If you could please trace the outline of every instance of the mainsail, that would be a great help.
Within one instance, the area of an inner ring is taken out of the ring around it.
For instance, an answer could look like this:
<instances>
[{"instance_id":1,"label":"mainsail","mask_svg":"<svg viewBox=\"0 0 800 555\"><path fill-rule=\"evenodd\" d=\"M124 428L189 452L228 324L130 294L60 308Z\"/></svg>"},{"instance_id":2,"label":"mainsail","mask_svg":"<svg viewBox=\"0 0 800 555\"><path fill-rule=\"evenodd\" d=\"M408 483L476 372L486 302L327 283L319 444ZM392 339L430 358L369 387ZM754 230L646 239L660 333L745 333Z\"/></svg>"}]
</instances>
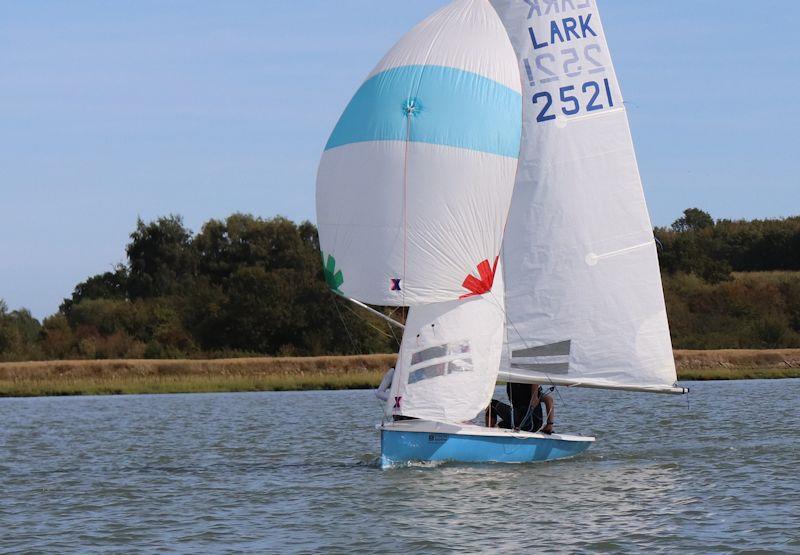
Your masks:
<instances>
[{"instance_id":1,"label":"mainsail","mask_svg":"<svg viewBox=\"0 0 800 555\"><path fill-rule=\"evenodd\" d=\"M523 133L518 172L503 247L508 345L504 352L503 373L505 379L651 391L680 392L672 387L676 376L654 238L646 207L625 109L595 1L491 0L507 30L523 73Z\"/></svg>"}]
</instances>

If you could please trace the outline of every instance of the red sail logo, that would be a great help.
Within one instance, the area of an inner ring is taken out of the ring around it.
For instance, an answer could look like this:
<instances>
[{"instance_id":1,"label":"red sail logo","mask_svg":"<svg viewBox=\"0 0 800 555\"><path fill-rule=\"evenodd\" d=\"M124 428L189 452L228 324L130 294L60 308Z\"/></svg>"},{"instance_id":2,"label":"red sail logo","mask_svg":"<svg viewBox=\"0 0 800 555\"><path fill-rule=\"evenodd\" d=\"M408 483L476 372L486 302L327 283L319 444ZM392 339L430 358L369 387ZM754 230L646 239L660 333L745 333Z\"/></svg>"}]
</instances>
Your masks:
<instances>
[{"instance_id":1,"label":"red sail logo","mask_svg":"<svg viewBox=\"0 0 800 555\"><path fill-rule=\"evenodd\" d=\"M490 291L492 287L499 257L500 256L496 256L494 262L491 267L487 258L478 264L477 267L479 278L477 278L471 274L466 277L462 284L464 288L471 292L464 294L459 297L461 299L484 294Z\"/></svg>"}]
</instances>

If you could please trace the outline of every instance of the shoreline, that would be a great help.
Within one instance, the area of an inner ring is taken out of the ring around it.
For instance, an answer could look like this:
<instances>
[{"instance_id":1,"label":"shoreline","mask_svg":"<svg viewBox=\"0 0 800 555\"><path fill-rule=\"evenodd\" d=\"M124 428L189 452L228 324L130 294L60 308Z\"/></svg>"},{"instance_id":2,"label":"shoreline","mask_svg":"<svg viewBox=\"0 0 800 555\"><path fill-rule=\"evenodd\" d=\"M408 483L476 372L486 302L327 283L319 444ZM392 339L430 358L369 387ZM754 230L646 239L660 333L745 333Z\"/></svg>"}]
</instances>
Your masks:
<instances>
[{"instance_id":1,"label":"shoreline","mask_svg":"<svg viewBox=\"0 0 800 555\"><path fill-rule=\"evenodd\" d=\"M195 360L189 359L72 360L13 362L0 363L0 397L60 396L77 395L234 392L257 391L288 391L374 388L378 385L386 369L395 364L396 354L306 357L269 357ZM800 349L750 350L725 349L709 351L675 350L675 358L679 381L790 378L800 378Z\"/></svg>"}]
</instances>

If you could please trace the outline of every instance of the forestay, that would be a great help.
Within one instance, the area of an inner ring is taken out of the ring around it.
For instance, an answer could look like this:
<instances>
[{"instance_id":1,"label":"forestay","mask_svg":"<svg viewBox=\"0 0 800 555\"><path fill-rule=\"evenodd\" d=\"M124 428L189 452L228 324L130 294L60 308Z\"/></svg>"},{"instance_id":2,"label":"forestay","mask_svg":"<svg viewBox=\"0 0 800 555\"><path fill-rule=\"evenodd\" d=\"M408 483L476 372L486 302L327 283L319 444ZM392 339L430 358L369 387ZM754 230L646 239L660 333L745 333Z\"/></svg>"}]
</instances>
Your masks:
<instances>
[{"instance_id":1,"label":"forestay","mask_svg":"<svg viewBox=\"0 0 800 555\"><path fill-rule=\"evenodd\" d=\"M489 291L500 248L517 165L521 128L521 102L519 70L508 37L493 8L486 0L458 0L432 15L403 37L374 69L347 106L326 145L317 176L317 220L326 278L331 287L345 296L378 305L417 305L448 301Z\"/></svg>"},{"instance_id":2,"label":"forestay","mask_svg":"<svg viewBox=\"0 0 800 555\"><path fill-rule=\"evenodd\" d=\"M523 131L519 167L503 247L508 344L502 369L531 381L668 391L676 378L652 227L647 212L624 105L594 0L563 2L492 0L513 44L523 79Z\"/></svg>"}]
</instances>

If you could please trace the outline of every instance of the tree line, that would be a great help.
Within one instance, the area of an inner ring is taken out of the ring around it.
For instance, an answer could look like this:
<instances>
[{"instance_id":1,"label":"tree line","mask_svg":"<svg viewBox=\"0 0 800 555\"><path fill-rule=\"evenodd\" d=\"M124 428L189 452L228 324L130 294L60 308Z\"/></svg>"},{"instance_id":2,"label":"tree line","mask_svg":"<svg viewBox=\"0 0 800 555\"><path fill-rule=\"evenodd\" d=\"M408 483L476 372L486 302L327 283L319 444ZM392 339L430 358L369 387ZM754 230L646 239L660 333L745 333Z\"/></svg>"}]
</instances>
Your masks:
<instances>
[{"instance_id":1,"label":"tree line","mask_svg":"<svg viewBox=\"0 0 800 555\"><path fill-rule=\"evenodd\" d=\"M5 358L165 358L261 355L316 355L361 352L391 352L393 339L383 323L357 313L329 292L323 277L316 228L308 221L298 225L284 218L263 219L237 213L224 220L209 220L196 235L188 230L179 216L171 215L150 222L138 221L126 247L126 263L76 284L71 296L62 303L57 313L38 324L27 311L3 312L2 320L0 351Z\"/></svg>"},{"instance_id":2,"label":"tree line","mask_svg":"<svg viewBox=\"0 0 800 555\"><path fill-rule=\"evenodd\" d=\"M281 217L266 219L236 213L225 220L208 220L196 235L188 230L179 216L171 215L148 222L138 221L126 247L126 262L77 284L55 314L39 322L26 309L11 310L0 300L0 360L87 358L167 358L266 355L321 355L395 351L398 340L384 322L358 310L329 292L323 273L316 229L309 221L298 224ZM708 213L692 207L669 227L655 230L674 347L679 348L743 348L800 347L800 218L744 221L714 220Z\"/></svg>"},{"instance_id":3,"label":"tree line","mask_svg":"<svg viewBox=\"0 0 800 555\"><path fill-rule=\"evenodd\" d=\"M800 218L741 220L714 220L708 213L696 208L689 208L668 228L655 228L654 233L659 244L659 258L673 343L676 348L712 349L727 348L800 348Z\"/></svg>"},{"instance_id":4,"label":"tree line","mask_svg":"<svg viewBox=\"0 0 800 555\"><path fill-rule=\"evenodd\" d=\"M706 212L696 208L689 208L668 228L655 228L654 233L659 242L659 261L663 271L670 274L685 273L697 275L711 284L733 279L732 272L800 271L800 216L781 219L766 219L746 221L721 219L716 221Z\"/></svg>"}]
</instances>

